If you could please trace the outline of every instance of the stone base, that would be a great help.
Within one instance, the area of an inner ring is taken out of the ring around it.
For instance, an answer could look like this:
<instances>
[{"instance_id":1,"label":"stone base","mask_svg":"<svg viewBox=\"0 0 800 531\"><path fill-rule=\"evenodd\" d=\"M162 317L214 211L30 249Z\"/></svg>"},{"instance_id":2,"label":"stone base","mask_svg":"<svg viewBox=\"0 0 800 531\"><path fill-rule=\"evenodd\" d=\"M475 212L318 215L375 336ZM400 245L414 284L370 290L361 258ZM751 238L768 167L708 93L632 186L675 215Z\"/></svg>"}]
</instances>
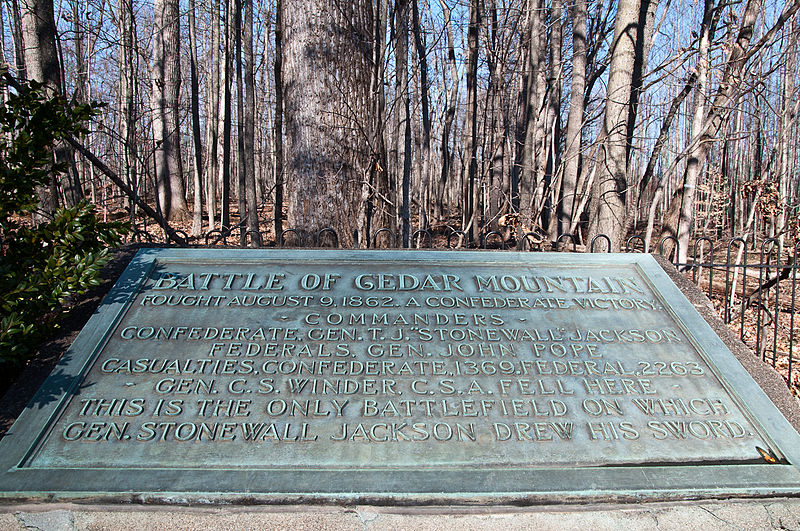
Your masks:
<instances>
[{"instance_id":1,"label":"stone base","mask_svg":"<svg viewBox=\"0 0 800 531\"><path fill-rule=\"evenodd\" d=\"M88 506L72 504L0 505L0 528L6 530L26 530L35 529L51 531L148 529L155 530L181 529L186 530L224 529L229 530L307 529L346 530L393 530L404 529L427 530L452 529L470 530L517 529L591 529L595 531L624 529L628 531L643 529L675 530L740 529L800 529L800 499L771 498L756 500L721 500L660 504L564 506L560 505L524 508L506 507L400 507L264 506L184 507L152 506Z\"/></svg>"}]
</instances>

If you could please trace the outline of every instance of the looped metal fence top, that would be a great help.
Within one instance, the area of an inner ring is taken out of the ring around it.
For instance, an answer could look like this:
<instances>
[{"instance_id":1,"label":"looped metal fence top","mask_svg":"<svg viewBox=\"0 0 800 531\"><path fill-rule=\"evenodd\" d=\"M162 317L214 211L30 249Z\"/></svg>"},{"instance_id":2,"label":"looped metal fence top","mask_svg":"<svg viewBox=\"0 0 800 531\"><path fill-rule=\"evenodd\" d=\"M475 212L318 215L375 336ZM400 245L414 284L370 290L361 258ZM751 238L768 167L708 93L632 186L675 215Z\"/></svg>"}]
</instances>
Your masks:
<instances>
[{"instance_id":1,"label":"looped metal fence top","mask_svg":"<svg viewBox=\"0 0 800 531\"><path fill-rule=\"evenodd\" d=\"M416 248L422 248L420 243L423 236L427 241L427 247L432 249L433 245L433 234L429 230L425 229L419 229L414 232L411 237L411 242L417 242Z\"/></svg>"},{"instance_id":2,"label":"looped metal fence top","mask_svg":"<svg viewBox=\"0 0 800 531\"><path fill-rule=\"evenodd\" d=\"M447 248L453 248L452 241L455 236L459 238L456 248L465 246L464 243L468 240L468 236L465 231L453 230L447 236Z\"/></svg>"},{"instance_id":3,"label":"looped metal fence top","mask_svg":"<svg viewBox=\"0 0 800 531\"><path fill-rule=\"evenodd\" d=\"M643 235L633 235L627 239L624 251L627 252L643 252L646 248L646 241ZM634 242L639 242L640 248L638 249L634 246Z\"/></svg>"},{"instance_id":4,"label":"looped metal fence top","mask_svg":"<svg viewBox=\"0 0 800 531\"><path fill-rule=\"evenodd\" d=\"M388 247L392 248L396 247L396 243L397 239L394 231L388 228L381 228L376 231L373 235L372 242L373 247L378 247L378 241L383 241L387 239L387 237L382 235L388 235Z\"/></svg>"},{"instance_id":5,"label":"looped metal fence top","mask_svg":"<svg viewBox=\"0 0 800 531\"><path fill-rule=\"evenodd\" d=\"M481 248L485 249L492 248L499 248L504 250L507 248L506 243L501 232L496 231L492 231L485 234L482 238L481 244Z\"/></svg>"},{"instance_id":6,"label":"looped metal fence top","mask_svg":"<svg viewBox=\"0 0 800 531\"><path fill-rule=\"evenodd\" d=\"M564 233L559 236L556 240L554 250L560 250L561 241L568 238L572 244L572 250L573 252L577 250L577 240L573 234L568 233ZM527 233L530 234L532 233Z\"/></svg>"},{"instance_id":7,"label":"looped metal fence top","mask_svg":"<svg viewBox=\"0 0 800 531\"><path fill-rule=\"evenodd\" d=\"M674 236L669 235L664 237L663 237L659 243L658 250L659 248L659 252L663 257L665 254L665 244L669 242L669 243L673 244L675 249L674 256L679 256L680 252L680 243L678 239Z\"/></svg>"},{"instance_id":8,"label":"looped metal fence top","mask_svg":"<svg viewBox=\"0 0 800 531\"><path fill-rule=\"evenodd\" d=\"M300 232L292 228L288 228L283 230L280 235L278 239L278 246L281 247L285 246L286 244L287 235L293 235L296 240L298 246L303 246L303 238Z\"/></svg>"},{"instance_id":9,"label":"looped metal fence top","mask_svg":"<svg viewBox=\"0 0 800 531\"><path fill-rule=\"evenodd\" d=\"M596 243L600 240L605 241L606 245L604 252L611 252L612 246L611 239L608 235L602 234L598 234L592 238L590 245L590 252L599 252L596 247Z\"/></svg>"},{"instance_id":10,"label":"looped metal fence top","mask_svg":"<svg viewBox=\"0 0 800 531\"><path fill-rule=\"evenodd\" d=\"M321 229L317 232L316 237L316 243L317 247L325 247L325 242L329 240L332 244L331 247L335 248L339 248L339 240L338 235L334 229L330 227Z\"/></svg>"}]
</instances>

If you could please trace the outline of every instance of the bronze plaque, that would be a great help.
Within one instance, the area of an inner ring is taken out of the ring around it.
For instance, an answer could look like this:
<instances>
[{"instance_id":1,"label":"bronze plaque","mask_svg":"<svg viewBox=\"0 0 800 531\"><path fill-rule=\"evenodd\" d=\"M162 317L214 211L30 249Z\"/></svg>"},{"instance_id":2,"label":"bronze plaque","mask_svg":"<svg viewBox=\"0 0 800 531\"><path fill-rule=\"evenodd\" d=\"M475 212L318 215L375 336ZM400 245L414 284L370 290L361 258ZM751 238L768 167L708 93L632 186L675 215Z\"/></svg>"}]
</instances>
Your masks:
<instances>
[{"instance_id":1,"label":"bronze plaque","mask_svg":"<svg viewBox=\"0 0 800 531\"><path fill-rule=\"evenodd\" d=\"M765 459L796 483L797 435L650 256L447 252L269 251L158 250L141 251L41 392L1 444L15 447L0 485L10 495L51 490L75 497L76 492L220 494L221 499L232 496L410 497L539 496L560 492L663 496L693 490L763 493Z\"/></svg>"}]
</instances>

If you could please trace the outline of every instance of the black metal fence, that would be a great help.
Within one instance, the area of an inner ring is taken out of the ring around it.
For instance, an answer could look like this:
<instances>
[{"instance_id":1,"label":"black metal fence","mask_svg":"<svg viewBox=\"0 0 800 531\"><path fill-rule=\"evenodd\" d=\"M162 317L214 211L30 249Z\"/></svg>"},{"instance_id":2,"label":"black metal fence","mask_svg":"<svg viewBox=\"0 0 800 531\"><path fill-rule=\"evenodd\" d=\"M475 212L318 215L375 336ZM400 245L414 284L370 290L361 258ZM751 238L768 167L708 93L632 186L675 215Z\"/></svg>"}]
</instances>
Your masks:
<instances>
[{"instance_id":1,"label":"black metal fence","mask_svg":"<svg viewBox=\"0 0 800 531\"><path fill-rule=\"evenodd\" d=\"M694 242L685 264L673 259L674 265L697 284L713 302L720 316L763 361L772 365L783 375L793 392L800 397L800 371L797 366L800 336L794 325L800 326L798 287L800 283L800 240L792 247L785 248L779 240L772 238L756 244L737 237L725 243L702 237ZM453 230L444 235L425 230L418 230L411 235L411 248L514 250L518 251L607 252L611 249L611 239L605 234L596 235L587 245L579 245L574 235L564 234L554 242L545 241L540 234L531 232L520 235L509 242L508 235L494 230L483 235L470 245L467 232ZM288 228L278 235L275 244L279 247L339 248L341 239L333 228L325 228L314 233ZM230 239L236 246L240 243L243 226L239 225L225 231L211 230L200 240L205 245L228 245ZM400 248L398 235L389 228L381 228L372 233L369 243L374 248ZM660 254L678 257L679 242L673 237L666 237L653 248ZM635 234L627 240L623 252L645 252L645 237ZM135 231L130 238L137 242L153 242L153 237L149 232ZM255 235L247 231L244 240L249 243ZM185 233L178 231L179 235L190 241Z\"/></svg>"}]
</instances>

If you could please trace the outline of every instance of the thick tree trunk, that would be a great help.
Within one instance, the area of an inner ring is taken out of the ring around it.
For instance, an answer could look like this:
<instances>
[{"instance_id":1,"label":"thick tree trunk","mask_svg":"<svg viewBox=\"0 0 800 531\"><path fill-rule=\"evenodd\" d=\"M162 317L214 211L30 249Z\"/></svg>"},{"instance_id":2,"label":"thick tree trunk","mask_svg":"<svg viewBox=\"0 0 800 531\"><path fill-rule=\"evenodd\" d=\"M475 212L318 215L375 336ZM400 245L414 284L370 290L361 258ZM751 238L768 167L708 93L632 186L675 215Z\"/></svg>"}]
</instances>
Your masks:
<instances>
[{"instance_id":1,"label":"thick tree trunk","mask_svg":"<svg viewBox=\"0 0 800 531\"><path fill-rule=\"evenodd\" d=\"M12 20L12 32L14 44L15 63L16 75L17 79L28 79L28 75L25 67L24 46L21 11L19 0L11 0L11 5L10 9Z\"/></svg>"},{"instance_id":2,"label":"thick tree trunk","mask_svg":"<svg viewBox=\"0 0 800 531\"><path fill-rule=\"evenodd\" d=\"M52 93L60 93L62 88L61 70L56 43L56 29L53 10L53 3L46 0L19 0L21 14L24 60L29 79L44 83Z\"/></svg>"},{"instance_id":3,"label":"thick tree trunk","mask_svg":"<svg viewBox=\"0 0 800 531\"><path fill-rule=\"evenodd\" d=\"M180 22L178 0L154 0L154 31L155 35L152 91L154 118L153 124L156 144L155 161L157 189L164 217L170 220L183 219L189 217L185 196L180 135L179 99L181 78L180 63Z\"/></svg>"},{"instance_id":4,"label":"thick tree trunk","mask_svg":"<svg viewBox=\"0 0 800 531\"><path fill-rule=\"evenodd\" d=\"M525 224L531 227L539 227L539 219L534 219L542 204L544 190L546 114L545 97L547 88L546 73L546 32L542 0L530 0L528 11L527 85L526 90L524 151L521 176L519 177L520 213Z\"/></svg>"},{"instance_id":5,"label":"thick tree trunk","mask_svg":"<svg viewBox=\"0 0 800 531\"><path fill-rule=\"evenodd\" d=\"M781 100L781 106L780 127L781 135L779 143L780 147L779 187L779 211L777 217L777 223L779 230L779 237L781 256L783 251L786 227L789 214L792 176L793 172L792 139L792 130L797 118L798 107L800 107L800 99L794 102L796 84L795 80L797 64L798 27L800 26L795 18L792 22L784 49L786 60L785 71L783 75L783 90Z\"/></svg>"},{"instance_id":6,"label":"thick tree trunk","mask_svg":"<svg viewBox=\"0 0 800 531\"><path fill-rule=\"evenodd\" d=\"M53 3L47 0L20 0L21 21L25 68L29 78L43 83L51 94L63 93L61 66L56 41L56 27L54 19ZM38 223L50 219L59 205L59 183L63 190L66 204L75 204L82 195L71 177L67 175L60 181L54 173L49 185L38 187L39 207L33 219ZM54 148L57 160L71 166L71 152L64 142Z\"/></svg>"},{"instance_id":7,"label":"thick tree trunk","mask_svg":"<svg viewBox=\"0 0 800 531\"><path fill-rule=\"evenodd\" d=\"M641 0L620 0L617 11L609 74L603 132L605 140L599 155L599 168L594 188L592 218L590 224L590 233L595 234L605 234L611 239L611 250L618 251L625 233L626 219L628 132L629 111L632 100L633 74L636 60L636 48L639 37Z\"/></svg>"},{"instance_id":8,"label":"thick tree trunk","mask_svg":"<svg viewBox=\"0 0 800 531\"><path fill-rule=\"evenodd\" d=\"M354 242L353 232L359 225L359 208L363 181L370 171L371 155L368 133L373 94L369 92L373 45L373 7L370 1L340 2L333 0L290 0L283 3L284 25L284 66L286 135L288 211L289 224L310 239L320 230L329 226L335 229L343 246L351 246L355 243L366 245L366 240Z\"/></svg>"},{"instance_id":9,"label":"thick tree trunk","mask_svg":"<svg viewBox=\"0 0 800 531\"><path fill-rule=\"evenodd\" d=\"M531 111L528 87L530 74L527 70L523 70L520 76L517 94L516 123L513 140L513 160L510 178L510 188L511 210L517 214L521 209L521 182L525 179L527 161L525 143L527 132L528 115ZM522 46L520 62L524 64L527 60L526 50L530 46Z\"/></svg>"}]
</instances>

